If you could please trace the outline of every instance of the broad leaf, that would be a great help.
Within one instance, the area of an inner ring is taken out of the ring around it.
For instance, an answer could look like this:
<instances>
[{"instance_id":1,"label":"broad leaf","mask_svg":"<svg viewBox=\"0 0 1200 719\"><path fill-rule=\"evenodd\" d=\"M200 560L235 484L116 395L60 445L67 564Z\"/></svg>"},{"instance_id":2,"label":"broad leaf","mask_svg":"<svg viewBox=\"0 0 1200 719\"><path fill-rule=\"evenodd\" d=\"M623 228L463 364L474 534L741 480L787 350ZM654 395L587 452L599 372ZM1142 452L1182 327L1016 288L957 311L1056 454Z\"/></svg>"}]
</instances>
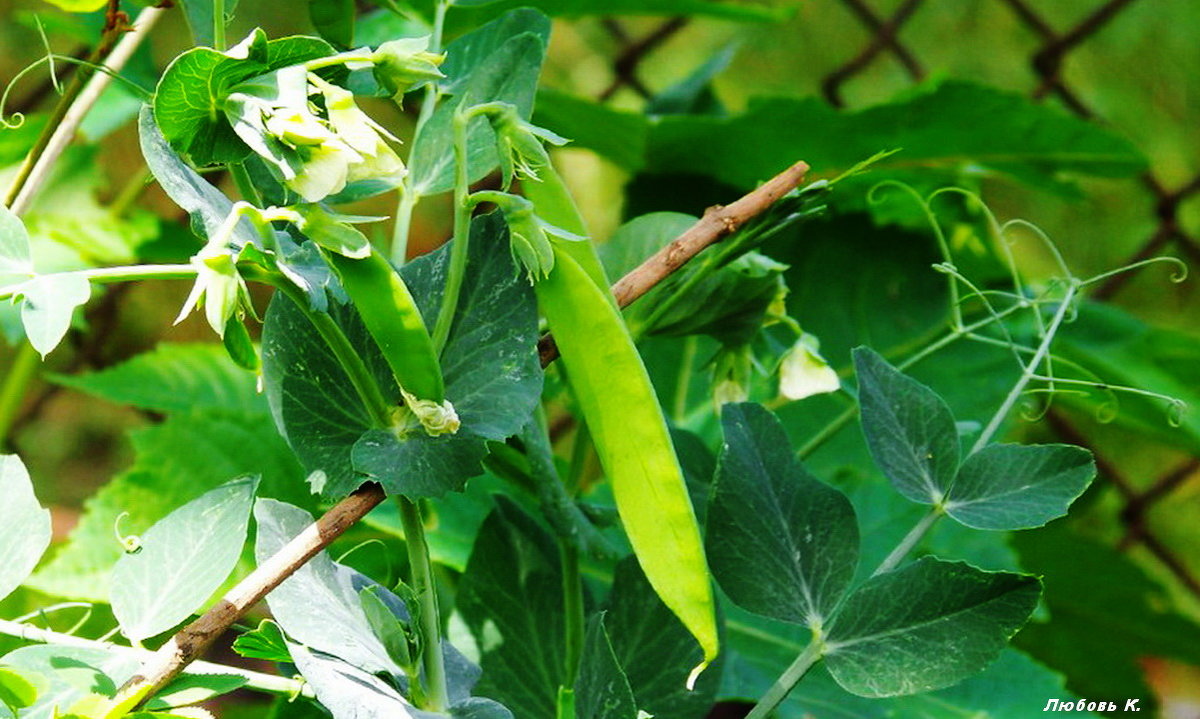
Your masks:
<instances>
[{"instance_id":1,"label":"broad leaf","mask_svg":"<svg viewBox=\"0 0 1200 719\"><path fill-rule=\"evenodd\" d=\"M36 702L39 692L39 684L44 681L39 675L28 674L11 669L0 667L0 704L6 707L15 716L22 709L30 706Z\"/></svg>"},{"instance_id":2,"label":"broad leaf","mask_svg":"<svg viewBox=\"0 0 1200 719\"><path fill-rule=\"evenodd\" d=\"M746 113L729 119L698 116L667 116L650 130L647 167L656 172L685 172L709 175L746 189L772 176L802 158L832 177L884 148L904 148L872 168L880 172L917 166L925 169L923 180L940 171L945 178L960 173L1000 172L1023 182L1054 186L1059 172L1112 177L1130 176L1144 168L1145 160L1126 139L1051 107L1037 104L1021 95L960 81L948 81L927 85L892 102L857 111L839 112L818 99L777 98L754 101Z\"/></svg>"},{"instance_id":3,"label":"broad leaf","mask_svg":"<svg viewBox=\"0 0 1200 719\"><path fill-rule=\"evenodd\" d=\"M945 562L928 556L892 572L875 576L847 598L829 631L826 641L825 661L832 676L848 692L869 697L897 696L944 688L980 672L998 656L1014 633L1026 622L1038 600L1041 582L1030 575L984 572L963 563Z\"/></svg>"},{"instance_id":4,"label":"broad leaf","mask_svg":"<svg viewBox=\"0 0 1200 719\"><path fill-rule=\"evenodd\" d=\"M571 140L571 147L586 148L611 161L624 170L635 172L643 165L649 123L643 115L614 108L549 88L539 88L537 95L537 103L532 122L537 126L543 127Z\"/></svg>"},{"instance_id":5,"label":"broad leaf","mask_svg":"<svg viewBox=\"0 0 1200 719\"><path fill-rule=\"evenodd\" d=\"M901 373L875 352L866 348L858 348L853 352L859 384L860 415L863 431L875 461L902 495L916 502L934 504L942 501L958 469L959 447L957 428L950 410L943 400L929 388Z\"/></svg>"},{"instance_id":6,"label":"broad leaf","mask_svg":"<svg viewBox=\"0 0 1200 719\"><path fill-rule=\"evenodd\" d=\"M225 581L237 562L247 535L250 512L259 480L255 477L237 479L210 491L173 512L150 528L142 537L140 551L124 554L116 564L113 575L111 605L125 635L136 642L157 635L178 624L202 606Z\"/></svg>"},{"instance_id":7,"label":"broad leaf","mask_svg":"<svg viewBox=\"0 0 1200 719\"><path fill-rule=\"evenodd\" d=\"M447 399L452 402L463 424L457 434L434 438L412 432L403 440L374 427L347 377L307 318L286 297L275 298L268 311L263 338L263 361L266 389L277 423L299 457L311 471L323 471L323 494L343 496L369 478L379 482L390 492L416 496L436 496L461 488L468 477L480 474L486 439L500 440L521 430L541 393L542 375L534 349L537 340L536 309L531 288L518 274L506 248L506 228L497 215L474 221L466 274L456 319L441 358ZM449 263L448 247L407 264L401 271L428 325L437 317ZM391 371L351 307L335 307L332 314L362 356L386 398L397 403L400 399Z\"/></svg>"},{"instance_id":8,"label":"broad leaf","mask_svg":"<svg viewBox=\"0 0 1200 719\"><path fill-rule=\"evenodd\" d=\"M273 662L291 663L291 657L288 651L286 639L277 623L271 620L261 620L257 628L245 632L237 637L231 646L240 656L253 659L261 659Z\"/></svg>"},{"instance_id":9,"label":"broad leaf","mask_svg":"<svg viewBox=\"0 0 1200 719\"><path fill-rule=\"evenodd\" d=\"M304 473L265 414L244 415L210 410L172 415L165 423L136 430L131 436L136 458L133 466L110 482L85 503L83 517L51 561L30 579L29 585L54 596L107 603L112 569L124 553L112 534L119 515L128 513L119 525L124 534L139 534L176 508L236 476L261 473L260 494L310 506L315 502L304 484Z\"/></svg>"},{"instance_id":10,"label":"broad leaf","mask_svg":"<svg viewBox=\"0 0 1200 719\"><path fill-rule=\"evenodd\" d=\"M250 414L268 412L265 397L256 391L254 375L238 367L220 346L208 343L182 344L163 343L150 352L138 355L118 365L95 372L77 375L51 375L55 383L121 404L161 412L177 412L206 409L235 411Z\"/></svg>"},{"instance_id":11,"label":"broad leaf","mask_svg":"<svg viewBox=\"0 0 1200 719\"><path fill-rule=\"evenodd\" d=\"M534 9L515 10L456 40L446 47L446 61L441 69L446 76L440 91L445 95L433 115L414 139L410 165L413 186L418 194L427 195L447 191L454 186L453 118L458 109L494 101L505 102L516 106L522 118L529 118L549 34L549 21ZM486 119L478 118L471 123L468 134L468 173L472 181L479 179L498 166L494 135Z\"/></svg>"},{"instance_id":12,"label":"broad leaf","mask_svg":"<svg viewBox=\"0 0 1200 719\"><path fill-rule=\"evenodd\" d=\"M353 0L308 0L309 14L313 26L323 38L339 47L348 48L354 44L355 22L357 11Z\"/></svg>"},{"instance_id":13,"label":"broad leaf","mask_svg":"<svg viewBox=\"0 0 1200 719\"><path fill-rule=\"evenodd\" d=\"M50 544L51 536L51 521L50 512L39 505L28 472L19 457L15 455L0 455L0 523L0 547L4 547L4 560L0 565L0 599L4 598L27 579Z\"/></svg>"},{"instance_id":14,"label":"broad leaf","mask_svg":"<svg viewBox=\"0 0 1200 719\"><path fill-rule=\"evenodd\" d=\"M24 225L20 219L5 207L0 206L0 287L28 279L34 272L32 261L29 236Z\"/></svg>"},{"instance_id":15,"label":"broad leaf","mask_svg":"<svg viewBox=\"0 0 1200 719\"><path fill-rule=\"evenodd\" d=\"M32 346L44 357L57 347L69 330L75 310L87 302L91 294L91 284L85 276L71 273L39 275L21 285L18 291L22 298L21 317L26 336Z\"/></svg>"},{"instance_id":16,"label":"broad leaf","mask_svg":"<svg viewBox=\"0 0 1200 719\"><path fill-rule=\"evenodd\" d=\"M790 10L773 8L765 3L735 3L717 0L457 0L450 16L453 25L471 27L500 13L524 6L535 7L551 15L566 17L625 15L662 15L666 16L687 15L706 16L744 22L760 22L778 20L788 16ZM419 5L429 6L429 0L418 0Z\"/></svg>"},{"instance_id":17,"label":"broad leaf","mask_svg":"<svg viewBox=\"0 0 1200 719\"><path fill-rule=\"evenodd\" d=\"M522 719L554 719L557 690L565 679L565 627L560 562L553 538L510 500L497 496L497 506L481 528L457 594L457 607L481 648L483 676L477 688L478 693L520 710Z\"/></svg>"},{"instance_id":18,"label":"broad leaf","mask_svg":"<svg viewBox=\"0 0 1200 719\"><path fill-rule=\"evenodd\" d=\"M373 674L335 657L297 644L289 644L289 650L296 666L323 706L337 719L416 719L427 715L420 712L391 685Z\"/></svg>"},{"instance_id":19,"label":"broad leaf","mask_svg":"<svg viewBox=\"0 0 1200 719\"><path fill-rule=\"evenodd\" d=\"M724 668L724 656L720 656L697 678L692 689L687 686L690 670L703 661L703 653L693 637L657 595L646 579L636 559L630 556L618 564L615 571L608 609L604 621L613 653L628 682L638 708L656 716L678 719L700 719L706 716L716 694Z\"/></svg>"},{"instance_id":20,"label":"broad leaf","mask_svg":"<svg viewBox=\"0 0 1200 719\"><path fill-rule=\"evenodd\" d=\"M246 677L230 674L187 674L175 679L145 703L145 708L151 710L162 710L196 704L234 691L246 685L249 681Z\"/></svg>"},{"instance_id":21,"label":"broad leaf","mask_svg":"<svg viewBox=\"0 0 1200 719\"><path fill-rule=\"evenodd\" d=\"M596 614L589 620L584 641L583 653L574 690L576 697L576 719L630 719L637 715L637 705L630 687L628 678L615 656L610 635L605 625L605 614Z\"/></svg>"},{"instance_id":22,"label":"broad leaf","mask_svg":"<svg viewBox=\"0 0 1200 719\"><path fill-rule=\"evenodd\" d=\"M854 510L844 494L812 477L795 458L787 437L777 419L758 404L724 404L721 417L725 437L708 512L706 546L713 574L730 599L745 609L780 620L816 627L824 625L847 589L857 567L859 536Z\"/></svg>"},{"instance_id":23,"label":"broad leaf","mask_svg":"<svg viewBox=\"0 0 1200 719\"><path fill-rule=\"evenodd\" d=\"M1070 504L1082 494L1097 473L1090 451L1070 445L1034 445L992 444L971 455L964 461L952 486L945 512L965 526L987 530L1008 530L1033 528L1066 514Z\"/></svg>"},{"instance_id":24,"label":"broad leaf","mask_svg":"<svg viewBox=\"0 0 1200 719\"><path fill-rule=\"evenodd\" d=\"M128 654L114 654L98 648L48 645L34 645L17 649L3 656L3 662L6 666L43 677L49 685L42 688L35 702L20 713L21 719L54 719L56 708L62 711L91 692L99 692L110 696L139 669L140 663L137 658Z\"/></svg>"}]
</instances>

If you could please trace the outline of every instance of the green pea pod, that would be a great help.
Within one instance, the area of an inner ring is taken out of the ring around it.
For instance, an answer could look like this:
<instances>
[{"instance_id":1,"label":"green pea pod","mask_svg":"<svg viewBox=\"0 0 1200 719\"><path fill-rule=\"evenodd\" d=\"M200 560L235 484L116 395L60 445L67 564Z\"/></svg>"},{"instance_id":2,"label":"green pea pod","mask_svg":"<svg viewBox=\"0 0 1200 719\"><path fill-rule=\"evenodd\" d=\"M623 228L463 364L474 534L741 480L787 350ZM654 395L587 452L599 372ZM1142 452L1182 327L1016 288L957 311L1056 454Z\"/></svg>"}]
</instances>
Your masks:
<instances>
[{"instance_id":1,"label":"green pea pod","mask_svg":"<svg viewBox=\"0 0 1200 719\"><path fill-rule=\"evenodd\" d=\"M418 399L441 404L445 398L444 383L439 361L430 336L419 310L408 288L389 262L378 250L373 249L369 255L361 259L353 259L331 252L326 253L327 259L336 272L347 294L353 302L369 332L376 342L403 390Z\"/></svg>"},{"instance_id":2,"label":"green pea pod","mask_svg":"<svg viewBox=\"0 0 1200 719\"><path fill-rule=\"evenodd\" d=\"M539 305L553 333L606 474L610 480L623 525L648 580L662 600L693 634L704 652L704 662L692 673L692 679L717 656L719 648L712 587L699 529L663 414L646 370L608 286L595 251L588 242L554 242L554 268L535 285ZM557 175L550 167L538 168L540 181L523 186L545 221L583 235L584 226Z\"/></svg>"}]
</instances>

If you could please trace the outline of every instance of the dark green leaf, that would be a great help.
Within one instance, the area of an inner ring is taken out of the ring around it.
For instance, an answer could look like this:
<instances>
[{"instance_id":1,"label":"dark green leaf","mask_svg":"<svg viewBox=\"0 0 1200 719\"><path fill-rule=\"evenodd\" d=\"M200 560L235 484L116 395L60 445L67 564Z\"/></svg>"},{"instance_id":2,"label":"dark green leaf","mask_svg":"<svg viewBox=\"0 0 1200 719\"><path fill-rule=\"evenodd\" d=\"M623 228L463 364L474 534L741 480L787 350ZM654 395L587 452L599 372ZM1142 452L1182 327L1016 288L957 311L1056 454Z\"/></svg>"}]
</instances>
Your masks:
<instances>
[{"instance_id":1,"label":"dark green leaf","mask_svg":"<svg viewBox=\"0 0 1200 719\"><path fill-rule=\"evenodd\" d=\"M945 402L929 388L899 372L873 350L863 347L853 353L859 385L860 416L864 434L875 461L899 492L916 503L935 504L941 501L954 478L959 465L959 440L954 418Z\"/></svg>"},{"instance_id":2,"label":"dark green leaf","mask_svg":"<svg viewBox=\"0 0 1200 719\"><path fill-rule=\"evenodd\" d=\"M570 140L571 146L589 149L627 171L635 172L641 168L644 160L648 123L643 115L617 109L549 88L540 88L538 92L533 124L546 128Z\"/></svg>"},{"instance_id":3,"label":"dark green leaf","mask_svg":"<svg viewBox=\"0 0 1200 719\"><path fill-rule=\"evenodd\" d=\"M577 681L574 688L576 705L576 719L630 719L637 715L637 705L627 678L614 653L610 636L606 627L604 614L592 615L588 623L584 641L584 648Z\"/></svg>"},{"instance_id":4,"label":"dark green leaf","mask_svg":"<svg viewBox=\"0 0 1200 719\"><path fill-rule=\"evenodd\" d=\"M1065 515L1070 505L1090 484L1097 472L1090 451L1070 445L1034 445L992 444L971 455L964 461L952 486L946 508L947 514L969 527L988 530L1026 529L1041 526L1053 519Z\"/></svg>"},{"instance_id":5,"label":"dark green leaf","mask_svg":"<svg viewBox=\"0 0 1200 719\"><path fill-rule=\"evenodd\" d=\"M262 620L257 628L245 632L237 637L231 646L239 655L247 658L256 659L279 663L291 663L292 659L288 651L287 644L279 625L272 620Z\"/></svg>"},{"instance_id":6,"label":"dark green leaf","mask_svg":"<svg viewBox=\"0 0 1200 719\"><path fill-rule=\"evenodd\" d=\"M28 472L19 457L15 455L0 455L0 512L0 547L4 547L4 561L0 565L0 599L4 598L27 579L50 544L51 536L51 519L49 510L42 508L35 496Z\"/></svg>"},{"instance_id":7,"label":"dark green leaf","mask_svg":"<svg viewBox=\"0 0 1200 719\"><path fill-rule=\"evenodd\" d=\"M208 492L171 513L151 527L142 537L140 551L123 554L113 570L111 604L124 634L136 642L163 632L178 624L202 606L226 580L237 562L247 535L250 512L259 480L255 477L234 480Z\"/></svg>"},{"instance_id":8,"label":"dark green leaf","mask_svg":"<svg viewBox=\"0 0 1200 719\"><path fill-rule=\"evenodd\" d=\"M419 194L428 195L446 191L454 186L453 116L460 106L471 106L493 101L507 102L516 106L521 117L527 119L530 115L549 33L549 20L536 10L522 9L513 11L449 44L446 49L446 61L441 70L447 76L440 89L445 96L434 114L414 139L410 165L413 186ZM468 134L468 157L469 175L472 181L479 179L498 166L494 135L486 119L479 118L472 122Z\"/></svg>"},{"instance_id":9,"label":"dark green leaf","mask_svg":"<svg viewBox=\"0 0 1200 719\"><path fill-rule=\"evenodd\" d=\"M276 421L297 454L310 470L324 472L323 493L343 496L370 477L390 491L415 496L435 496L460 489L467 478L480 473L479 463L486 451L484 439L500 440L521 430L541 392L542 375L535 351L537 335L535 303L531 287L518 276L506 247L506 231L499 217L488 216L474 221L467 270L457 316L441 359L447 394L463 422L458 434L434 438L413 433L402 441L389 432L372 427L366 411L334 357L306 317L286 298L276 298L268 309L263 338L264 379ZM428 325L437 317L449 262L448 247L409 263L401 271ZM334 316L353 345L358 349L380 387L392 402L400 400L391 371L352 308L343 306L334 309Z\"/></svg>"},{"instance_id":10,"label":"dark green leaf","mask_svg":"<svg viewBox=\"0 0 1200 719\"><path fill-rule=\"evenodd\" d=\"M576 17L595 15L670 15L698 15L747 22L762 22L782 19L789 14L790 10L773 8L764 3L727 2L722 0L470 0L470 4L455 1L455 10L451 14L452 24L472 27L500 13L524 6L535 7L553 16Z\"/></svg>"},{"instance_id":11,"label":"dark green leaf","mask_svg":"<svg viewBox=\"0 0 1200 719\"><path fill-rule=\"evenodd\" d=\"M252 414L265 414L268 410L265 398L255 390L255 376L237 367L219 346L211 344L177 344L163 343L151 351L100 371L78 375L52 375L53 382L114 402L160 412L181 412L207 409L226 410Z\"/></svg>"},{"instance_id":12,"label":"dark green leaf","mask_svg":"<svg viewBox=\"0 0 1200 719\"><path fill-rule=\"evenodd\" d=\"M564 616L561 573L556 544L552 537L511 501L498 496L497 505L480 530L475 547L458 589L457 607L483 651L481 662L483 674L476 693L520 710L522 719L554 719L557 688L565 681Z\"/></svg>"},{"instance_id":13,"label":"dark green leaf","mask_svg":"<svg viewBox=\"0 0 1200 719\"><path fill-rule=\"evenodd\" d=\"M875 167L880 172L916 166L944 173L994 171L1024 182L1053 182L1059 172L1112 177L1130 176L1144 168L1145 160L1128 141L1094 125L1019 95L961 81L946 81L926 86L895 101L858 111L839 112L817 99L774 98L754 102L745 114L727 119L696 116L667 116L650 131L647 167L656 172L686 172L711 175L747 189L781 171L800 158L833 177L883 148L904 148Z\"/></svg>"},{"instance_id":14,"label":"dark green leaf","mask_svg":"<svg viewBox=\"0 0 1200 719\"><path fill-rule=\"evenodd\" d=\"M724 108L712 89L712 80L729 66L738 48L737 43L730 43L707 60L686 78L654 96L645 108L648 115L724 115Z\"/></svg>"},{"instance_id":15,"label":"dark green leaf","mask_svg":"<svg viewBox=\"0 0 1200 719\"><path fill-rule=\"evenodd\" d=\"M724 666L723 657L719 657L697 678L693 690L687 687L690 670L703 661L703 652L683 625L657 596L634 557L628 557L616 566L607 614L604 621L614 655L628 682L638 708L656 716L684 719L699 719L706 716L716 694Z\"/></svg>"},{"instance_id":16,"label":"dark green leaf","mask_svg":"<svg viewBox=\"0 0 1200 719\"><path fill-rule=\"evenodd\" d=\"M925 557L898 570L873 577L848 597L840 609L826 640L825 661L835 680L848 692L869 697L898 696L948 687L979 672L996 659L1014 633L1027 621L1039 598L1040 582L1034 576L985 572L968 565Z\"/></svg>"},{"instance_id":17,"label":"dark green leaf","mask_svg":"<svg viewBox=\"0 0 1200 719\"><path fill-rule=\"evenodd\" d=\"M313 25L324 39L341 48L350 48L354 43L355 22L357 11L353 0L308 0L309 6L309 15Z\"/></svg>"},{"instance_id":18,"label":"dark green leaf","mask_svg":"<svg viewBox=\"0 0 1200 719\"><path fill-rule=\"evenodd\" d=\"M712 572L722 588L736 604L751 611L785 621L819 627L825 624L848 587L857 566L859 537L853 508L842 493L816 480L795 459L781 424L760 404L724 404L721 416L725 439L708 512L706 545Z\"/></svg>"}]
</instances>

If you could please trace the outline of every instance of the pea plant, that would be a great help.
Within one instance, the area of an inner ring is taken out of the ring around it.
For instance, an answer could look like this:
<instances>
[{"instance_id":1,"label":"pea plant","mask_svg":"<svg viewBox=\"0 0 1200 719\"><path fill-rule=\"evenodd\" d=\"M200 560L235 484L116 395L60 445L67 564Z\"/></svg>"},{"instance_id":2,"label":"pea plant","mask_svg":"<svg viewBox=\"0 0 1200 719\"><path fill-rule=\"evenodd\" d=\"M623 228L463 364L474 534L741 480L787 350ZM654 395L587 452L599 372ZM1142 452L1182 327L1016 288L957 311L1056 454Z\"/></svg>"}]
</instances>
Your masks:
<instances>
[{"instance_id":1,"label":"pea plant","mask_svg":"<svg viewBox=\"0 0 1200 719\"><path fill-rule=\"evenodd\" d=\"M192 283L179 320L199 311L221 344L167 345L97 373L59 376L62 384L158 414L162 420L135 438L136 467L93 501L71 541L44 561L52 530L21 457L0 459L0 598L24 585L64 600L0 622L0 632L15 640L0 660L0 713L22 718L213 717L211 700L239 689L272 697L263 717L613 719L707 717L719 700L752 703L748 717L917 715L932 705L988 711L978 683L1044 671L1007 645L1039 606L1039 576L984 569L925 543L934 525L957 524L957 537L1035 528L1064 515L1097 474L1090 451L1071 445L998 442L1023 398L1083 391L1122 392L1054 354L1053 345L1099 277L1077 278L1063 262L1052 282L1027 286L1010 254L1008 287L981 283L960 267L931 204L955 198L1005 252L1018 224L1000 225L974 193L953 189L926 193L890 180L871 187L873 170L894 148L806 184L806 159L699 217L671 211L640 215L597 244L551 156L572 123L537 124L532 112L551 22L537 9L510 9L444 43L451 2L437 1L426 27L401 3L384 3L370 42L354 43L352 3L312 3L319 36L270 37L261 28L228 44L224 3L184 2L198 45L176 56L142 99L135 122L148 175L187 216L199 246L185 263L102 261L86 267L43 264L27 213L73 122L71 109L95 100L85 85L112 82L121 46L139 43L163 8L146 9L98 64L87 65L0 209L0 296L17 308L25 367L62 344L81 308L116 285L166 279ZM820 231L837 203L889 203L937 236L950 328L890 357L860 345L843 371L823 359L819 339L789 310L786 265L766 253ZM956 416L939 394L904 371L946 349L972 343L1002 348L1008 389L985 421ZM811 455L834 456L845 439L864 444L894 502L808 464ZM409 260L414 211L422 201L448 196L453 233L441 248ZM388 193L396 199L391 238L344 206ZM845 399L800 445L778 416ZM409 142L371 110L389 101L414 118ZM861 546L882 528L899 541L882 556ZM217 641L231 641L235 657L203 659ZM50 619L87 609L71 629ZM232 178L234 198L219 190L214 175Z\"/></svg>"}]
</instances>

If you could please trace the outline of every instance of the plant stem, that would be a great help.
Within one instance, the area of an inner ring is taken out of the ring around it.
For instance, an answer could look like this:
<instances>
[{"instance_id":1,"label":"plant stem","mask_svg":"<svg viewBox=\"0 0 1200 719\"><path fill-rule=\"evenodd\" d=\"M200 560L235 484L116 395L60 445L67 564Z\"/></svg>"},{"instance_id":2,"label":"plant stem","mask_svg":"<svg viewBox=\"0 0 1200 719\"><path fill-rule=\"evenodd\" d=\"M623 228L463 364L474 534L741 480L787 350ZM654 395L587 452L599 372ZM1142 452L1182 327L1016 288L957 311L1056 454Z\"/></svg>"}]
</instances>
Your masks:
<instances>
[{"instance_id":1,"label":"plant stem","mask_svg":"<svg viewBox=\"0 0 1200 719\"><path fill-rule=\"evenodd\" d=\"M432 337L435 349L440 353L445 345L456 311L466 268L469 245L471 208L469 202L469 173L467 149L469 117L459 114L453 120L453 143L456 176L454 192L453 229L453 242L445 289Z\"/></svg>"},{"instance_id":2,"label":"plant stem","mask_svg":"<svg viewBox=\"0 0 1200 719\"><path fill-rule=\"evenodd\" d=\"M689 335L684 341L683 354L680 360L680 374L677 379L672 411L672 421L677 425L681 424L686 418L693 367L699 346L699 337L695 335Z\"/></svg>"},{"instance_id":3,"label":"plant stem","mask_svg":"<svg viewBox=\"0 0 1200 719\"><path fill-rule=\"evenodd\" d=\"M441 622L435 583L421 513L418 505L407 497L397 496L409 559L411 575L411 586L421 605L419 618L422 637L422 658L425 680L426 705L423 709L438 712L448 709L448 695L441 640Z\"/></svg>"},{"instance_id":4,"label":"plant stem","mask_svg":"<svg viewBox=\"0 0 1200 719\"><path fill-rule=\"evenodd\" d=\"M391 258L394 265L402 266L407 258L412 215L421 197L412 184L412 176L410 172L405 178L399 190L399 196L394 224L391 251ZM414 130L414 143L436 108L439 96L437 82L431 82L426 86L425 95ZM451 3L446 0L437 0L434 9L434 25L429 41L428 52L440 53L444 28L445 15Z\"/></svg>"},{"instance_id":5,"label":"plant stem","mask_svg":"<svg viewBox=\"0 0 1200 719\"><path fill-rule=\"evenodd\" d=\"M225 0L211 0L211 8L213 16L213 41L214 49L221 51L226 50L226 25Z\"/></svg>"},{"instance_id":6,"label":"plant stem","mask_svg":"<svg viewBox=\"0 0 1200 719\"><path fill-rule=\"evenodd\" d=\"M991 440L1025 388L1037 373L1037 369L1048 354L1052 343L1078 291L1078 283L1072 283L1065 294L1041 342L1034 355L1026 366L1022 374L997 411L971 448L971 454L980 450Z\"/></svg>"},{"instance_id":7,"label":"plant stem","mask_svg":"<svg viewBox=\"0 0 1200 719\"><path fill-rule=\"evenodd\" d=\"M128 656L140 661L148 658L152 653L146 650L57 632L18 622L0 619L0 634L14 637L27 642L72 647L99 649L112 654ZM312 689L305 682L280 676L248 670L241 667L198 661L191 664L189 673L195 675L210 675L214 674L233 675L246 679L245 688L265 693L286 696L302 695L310 697L314 696Z\"/></svg>"},{"instance_id":8,"label":"plant stem","mask_svg":"<svg viewBox=\"0 0 1200 719\"><path fill-rule=\"evenodd\" d=\"M29 385L37 370L39 359L37 351L27 341L21 343L16 351L16 355L5 377L3 385L0 389L0 449L8 444L8 437Z\"/></svg>"},{"instance_id":9,"label":"plant stem","mask_svg":"<svg viewBox=\"0 0 1200 719\"><path fill-rule=\"evenodd\" d=\"M823 655L825 648L820 636L814 636L813 640L796 659L772 685L746 716L746 719L765 719L782 702L795 686Z\"/></svg>"},{"instance_id":10,"label":"plant stem","mask_svg":"<svg viewBox=\"0 0 1200 719\"><path fill-rule=\"evenodd\" d=\"M935 505L906 535L896 547L884 560L871 575L875 576L890 571L896 567L928 532L932 527L944 514L944 508L940 505Z\"/></svg>"},{"instance_id":11,"label":"plant stem","mask_svg":"<svg viewBox=\"0 0 1200 719\"><path fill-rule=\"evenodd\" d=\"M565 670L563 686L569 689L574 687L579 671L583 650L585 615L579 553L577 548L562 543L560 549L565 615Z\"/></svg>"}]
</instances>

